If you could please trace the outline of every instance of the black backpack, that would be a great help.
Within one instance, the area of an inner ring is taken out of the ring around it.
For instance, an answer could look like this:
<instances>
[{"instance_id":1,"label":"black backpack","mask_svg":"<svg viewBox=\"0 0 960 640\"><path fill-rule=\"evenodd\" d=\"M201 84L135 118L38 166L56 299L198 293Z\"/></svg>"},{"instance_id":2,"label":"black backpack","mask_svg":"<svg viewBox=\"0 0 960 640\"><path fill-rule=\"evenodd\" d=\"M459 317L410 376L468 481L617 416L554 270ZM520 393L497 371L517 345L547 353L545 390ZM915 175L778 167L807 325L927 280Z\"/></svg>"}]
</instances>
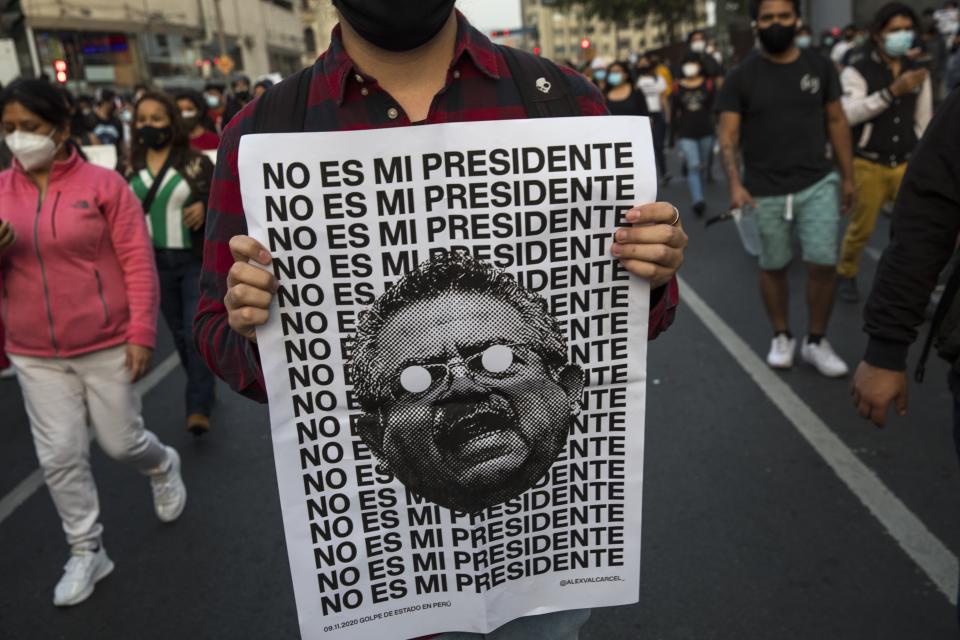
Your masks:
<instances>
[{"instance_id":1,"label":"black backpack","mask_svg":"<svg viewBox=\"0 0 960 640\"><path fill-rule=\"evenodd\" d=\"M581 112L571 92L569 83L563 72L551 61L527 52L504 46L498 46L507 62L529 118L580 116ZM312 65L287 78L270 89L258 99L254 109L252 133L295 133L304 132L307 98L314 69Z\"/></svg>"}]
</instances>

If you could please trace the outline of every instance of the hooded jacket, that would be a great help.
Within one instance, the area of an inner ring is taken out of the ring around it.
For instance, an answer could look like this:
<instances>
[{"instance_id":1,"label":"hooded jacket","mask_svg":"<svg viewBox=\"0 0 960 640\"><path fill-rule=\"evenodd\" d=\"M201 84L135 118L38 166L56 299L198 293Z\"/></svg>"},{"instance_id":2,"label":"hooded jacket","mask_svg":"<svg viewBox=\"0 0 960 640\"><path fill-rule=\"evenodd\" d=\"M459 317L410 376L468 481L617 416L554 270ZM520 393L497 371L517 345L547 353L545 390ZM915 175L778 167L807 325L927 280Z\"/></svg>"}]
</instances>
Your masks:
<instances>
[{"instance_id":1,"label":"hooded jacket","mask_svg":"<svg viewBox=\"0 0 960 640\"><path fill-rule=\"evenodd\" d=\"M69 358L128 343L151 348L155 347L159 290L154 257L144 215L138 200L119 173L87 163L74 150L66 161L53 163L46 193L41 200L37 185L15 160L11 168L0 173L0 219L11 222L16 235L16 243L0 256L0 309L6 330L6 350L13 354L36 357Z\"/></svg>"}]
</instances>

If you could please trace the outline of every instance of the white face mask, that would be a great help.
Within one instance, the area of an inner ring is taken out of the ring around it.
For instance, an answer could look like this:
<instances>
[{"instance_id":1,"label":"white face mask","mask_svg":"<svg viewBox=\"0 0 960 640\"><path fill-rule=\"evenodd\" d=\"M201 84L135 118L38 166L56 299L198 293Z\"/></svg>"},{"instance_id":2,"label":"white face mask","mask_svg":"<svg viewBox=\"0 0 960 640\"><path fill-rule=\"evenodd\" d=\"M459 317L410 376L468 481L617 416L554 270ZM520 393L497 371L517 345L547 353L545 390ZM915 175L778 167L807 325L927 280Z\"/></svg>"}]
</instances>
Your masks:
<instances>
[{"instance_id":1,"label":"white face mask","mask_svg":"<svg viewBox=\"0 0 960 640\"><path fill-rule=\"evenodd\" d=\"M692 52L699 53L703 53L706 49L706 42L702 40L698 40L691 43L690 48Z\"/></svg>"},{"instance_id":2,"label":"white face mask","mask_svg":"<svg viewBox=\"0 0 960 640\"><path fill-rule=\"evenodd\" d=\"M5 136L7 146L25 170L30 171L50 165L59 147L53 140L54 130L48 135L44 135L20 131L16 131Z\"/></svg>"}]
</instances>

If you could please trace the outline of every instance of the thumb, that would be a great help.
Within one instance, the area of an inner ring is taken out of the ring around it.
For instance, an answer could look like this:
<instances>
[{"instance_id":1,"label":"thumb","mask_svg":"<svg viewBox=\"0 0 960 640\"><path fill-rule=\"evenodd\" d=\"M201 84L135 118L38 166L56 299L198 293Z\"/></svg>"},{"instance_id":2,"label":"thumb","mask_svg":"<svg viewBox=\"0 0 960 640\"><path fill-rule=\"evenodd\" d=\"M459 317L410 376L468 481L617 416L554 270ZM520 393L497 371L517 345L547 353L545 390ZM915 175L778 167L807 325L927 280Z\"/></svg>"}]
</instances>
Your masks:
<instances>
[{"instance_id":1,"label":"thumb","mask_svg":"<svg viewBox=\"0 0 960 640\"><path fill-rule=\"evenodd\" d=\"M902 389L895 398L895 408L898 415L905 416L908 408L908 392L906 389Z\"/></svg>"}]
</instances>

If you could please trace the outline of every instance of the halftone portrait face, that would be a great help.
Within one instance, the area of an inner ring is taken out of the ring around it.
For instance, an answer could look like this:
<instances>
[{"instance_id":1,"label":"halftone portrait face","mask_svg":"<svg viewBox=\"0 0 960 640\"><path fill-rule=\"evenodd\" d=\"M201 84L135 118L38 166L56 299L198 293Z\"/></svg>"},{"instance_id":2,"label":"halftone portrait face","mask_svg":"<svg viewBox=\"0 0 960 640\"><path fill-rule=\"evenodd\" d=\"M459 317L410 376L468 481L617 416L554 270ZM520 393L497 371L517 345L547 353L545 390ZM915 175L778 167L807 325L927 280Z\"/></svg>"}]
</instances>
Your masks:
<instances>
[{"instance_id":1,"label":"halftone portrait face","mask_svg":"<svg viewBox=\"0 0 960 640\"><path fill-rule=\"evenodd\" d=\"M447 256L422 265L379 298L360 322L353 365L356 390L367 415L361 423L364 440L406 487L438 504L460 511L473 512L506 501L528 489L547 472L565 445L573 417L579 412L584 381L583 370L568 363L566 340L540 298L521 289L511 278L465 256Z\"/></svg>"}]
</instances>

